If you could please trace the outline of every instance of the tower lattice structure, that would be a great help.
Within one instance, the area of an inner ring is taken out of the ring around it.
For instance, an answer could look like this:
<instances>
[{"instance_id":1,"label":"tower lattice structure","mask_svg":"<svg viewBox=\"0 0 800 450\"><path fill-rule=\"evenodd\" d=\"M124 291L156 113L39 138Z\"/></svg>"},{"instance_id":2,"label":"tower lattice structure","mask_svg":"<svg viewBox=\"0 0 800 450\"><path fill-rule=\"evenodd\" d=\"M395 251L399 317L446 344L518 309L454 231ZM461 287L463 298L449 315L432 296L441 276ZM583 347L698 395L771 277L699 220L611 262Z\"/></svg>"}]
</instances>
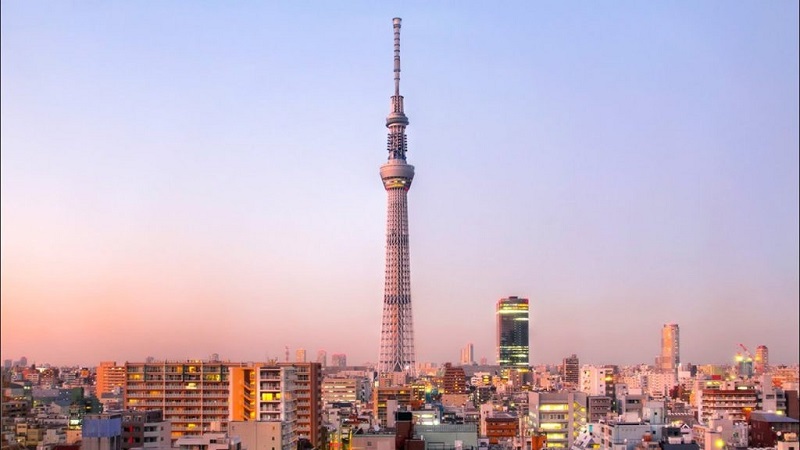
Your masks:
<instances>
[{"instance_id":1,"label":"tower lattice structure","mask_svg":"<svg viewBox=\"0 0 800 450\"><path fill-rule=\"evenodd\" d=\"M391 110L386 120L388 130L388 161L380 167L380 175L388 197L387 211L386 242L385 282L378 372L383 374L395 372L404 372L409 375L415 375L415 358L410 280L410 269L407 194L414 176L414 167L406 163L407 140L405 129L409 122L404 112L403 98L400 94L400 38L401 18L393 18L394 38L394 94L391 98Z\"/></svg>"}]
</instances>

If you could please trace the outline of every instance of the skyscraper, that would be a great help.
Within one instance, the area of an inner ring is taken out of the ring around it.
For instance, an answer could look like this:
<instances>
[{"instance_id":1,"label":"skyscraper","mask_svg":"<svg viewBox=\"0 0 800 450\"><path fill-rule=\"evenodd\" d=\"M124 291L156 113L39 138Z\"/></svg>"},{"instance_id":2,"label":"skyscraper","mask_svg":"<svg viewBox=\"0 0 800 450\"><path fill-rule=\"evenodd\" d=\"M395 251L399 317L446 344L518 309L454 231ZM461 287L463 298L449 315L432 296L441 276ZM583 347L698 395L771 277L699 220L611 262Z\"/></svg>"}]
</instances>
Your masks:
<instances>
[{"instance_id":1,"label":"skyscraper","mask_svg":"<svg viewBox=\"0 0 800 450\"><path fill-rule=\"evenodd\" d=\"M659 368L664 372L677 373L677 369L680 362L679 329L678 324L672 323L667 323L662 327L661 344L661 355L659 359Z\"/></svg>"},{"instance_id":2,"label":"skyscraper","mask_svg":"<svg viewBox=\"0 0 800 450\"><path fill-rule=\"evenodd\" d=\"M529 299L511 296L499 300L496 305L497 329L497 362L500 366L525 368L529 367Z\"/></svg>"},{"instance_id":3,"label":"skyscraper","mask_svg":"<svg viewBox=\"0 0 800 450\"><path fill-rule=\"evenodd\" d=\"M470 365L474 364L474 347L472 343L468 343L461 351L461 356L460 361L461 365Z\"/></svg>"},{"instance_id":4,"label":"skyscraper","mask_svg":"<svg viewBox=\"0 0 800 450\"><path fill-rule=\"evenodd\" d=\"M380 167L380 175L388 197L386 235L385 284L378 373L403 372L413 376L415 369L415 357L410 285L410 273L407 194L414 176L414 167L406 162L407 141L405 129L409 122L404 112L403 99L399 92L400 74L400 38L401 18L393 18L394 38L394 94L391 98L391 111L386 120L388 131L388 161Z\"/></svg>"},{"instance_id":5,"label":"skyscraper","mask_svg":"<svg viewBox=\"0 0 800 450\"><path fill-rule=\"evenodd\" d=\"M756 375L760 375L766 373L769 366L769 359L768 348L764 345L759 345L756 349L755 357L754 362L754 370Z\"/></svg>"}]
</instances>

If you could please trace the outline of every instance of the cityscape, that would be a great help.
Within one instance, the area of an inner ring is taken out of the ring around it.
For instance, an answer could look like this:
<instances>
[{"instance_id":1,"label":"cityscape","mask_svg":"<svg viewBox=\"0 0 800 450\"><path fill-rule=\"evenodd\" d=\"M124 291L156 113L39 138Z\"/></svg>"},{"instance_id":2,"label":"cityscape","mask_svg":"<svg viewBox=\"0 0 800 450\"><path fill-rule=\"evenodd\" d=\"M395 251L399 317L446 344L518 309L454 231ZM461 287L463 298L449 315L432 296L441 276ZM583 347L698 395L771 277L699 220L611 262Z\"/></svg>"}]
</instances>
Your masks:
<instances>
[{"instance_id":1,"label":"cityscape","mask_svg":"<svg viewBox=\"0 0 800 450\"><path fill-rule=\"evenodd\" d=\"M716 21L716 7L656 4L574 12L562 6L516 4L517 15L467 3L462 11L413 4L387 15L390 5L337 9L311 15L295 5L178 8L174 5L135 5L3 4L2 450L184 450L682 450L757 449L798 450L800 427L800 174L798 4L776 2L763 9L736 3ZM580 77L588 85L612 66L615 75L650 73L624 85L618 105L647 104L641 120L624 113L638 130L614 153L615 132L629 129L610 109L573 142L557 136L582 129L578 111L564 115L554 99L581 85L557 88L559 60L512 41L516 35L553 40L572 25L582 29L562 45L590 59L637 55L641 62L602 63ZM385 160L376 155L377 139L356 140L347 133L363 134L387 93ZM665 53L655 57L639 51L636 32ZM523 13L538 13L531 27L502 29L501 23L522 26ZM579 150L595 132L599 156ZM529 132L529 141L503 141L514 130ZM265 47L237 46L242 36L259 39ZM480 71L491 74L482 84L463 89ZM257 30L235 26L259 20L268 24ZM468 28L451 22L485 15ZM742 96L725 106L721 96L731 91ZM447 41L454 53L438 52L437 39ZM500 143L523 142L523 155ZM683 104L688 98L698 99L696 112ZM556 158L557 148L580 153ZM518 51L537 57L533 68ZM192 58L208 49L210 62ZM567 180L550 179L555 166Z\"/></svg>"}]
</instances>

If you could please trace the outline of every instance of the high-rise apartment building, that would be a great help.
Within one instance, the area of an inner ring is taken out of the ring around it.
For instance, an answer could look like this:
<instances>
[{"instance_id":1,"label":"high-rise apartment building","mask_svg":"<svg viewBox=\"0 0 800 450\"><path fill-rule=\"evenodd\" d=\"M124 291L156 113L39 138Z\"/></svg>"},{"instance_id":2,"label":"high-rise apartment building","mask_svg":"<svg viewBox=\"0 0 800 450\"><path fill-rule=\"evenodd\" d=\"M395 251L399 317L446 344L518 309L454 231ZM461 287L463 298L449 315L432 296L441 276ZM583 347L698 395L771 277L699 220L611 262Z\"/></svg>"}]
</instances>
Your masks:
<instances>
[{"instance_id":1,"label":"high-rise apartment building","mask_svg":"<svg viewBox=\"0 0 800 450\"><path fill-rule=\"evenodd\" d=\"M322 399L321 395L322 385L322 367L320 363L314 362L299 363L289 364L278 363L281 366L294 368L296 372L296 379L293 394L297 402L297 411L296 415L297 425L297 439L307 439L315 448L322 444Z\"/></svg>"},{"instance_id":2,"label":"high-rise apartment building","mask_svg":"<svg viewBox=\"0 0 800 450\"><path fill-rule=\"evenodd\" d=\"M302 348L300 348L296 350L296 362L303 363L307 362L306 361L306 350Z\"/></svg>"},{"instance_id":3,"label":"high-rise apartment building","mask_svg":"<svg viewBox=\"0 0 800 450\"><path fill-rule=\"evenodd\" d=\"M465 372L463 368L454 366L450 363L446 363L444 368L443 379L443 394L464 394L468 392Z\"/></svg>"},{"instance_id":4,"label":"high-rise apartment building","mask_svg":"<svg viewBox=\"0 0 800 450\"><path fill-rule=\"evenodd\" d=\"M124 395L124 408L135 410L163 410L164 418L172 423L172 441L184 436L198 436L205 432L228 432L228 421L280 420L289 424L284 442L290 444L296 443L298 439L308 439L315 447L321 442L321 365L316 363L243 363L196 361L174 362L165 361L149 363L125 363L127 377Z\"/></svg>"},{"instance_id":5,"label":"high-rise apartment building","mask_svg":"<svg viewBox=\"0 0 800 450\"><path fill-rule=\"evenodd\" d=\"M385 278L383 310L378 369L379 373L403 372L410 376L415 374L415 356L410 281L409 235L408 226L407 193L414 177L414 167L406 163L407 141L405 129L409 122L404 112L403 98L400 94L400 38L401 18L393 18L394 38L394 94L391 98L391 111L386 120L386 126L389 130L388 139L388 161L380 167L380 174L388 199L387 209Z\"/></svg>"},{"instance_id":6,"label":"high-rise apartment building","mask_svg":"<svg viewBox=\"0 0 800 450\"><path fill-rule=\"evenodd\" d=\"M471 365L475 363L474 354L474 347L472 343L468 343L461 351L461 356L460 361L461 365Z\"/></svg>"},{"instance_id":7,"label":"high-rise apartment building","mask_svg":"<svg viewBox=\"0 0 800 450\"><path fill-rule=\"evenodd\" d=\"M754 371L756 375L761 375L767 372L769 365L769 355L768 348L764 345L759 345L756 350L754 361Z\"/></svg>"},{"instance_id":8,"label":"high-rise apartment building","mask_svg":"<svg viewBox=\"0 0 800 450\"><path fill-rule=\"evenodd\" d=\"M96 395L99 399L103 393L111 393L115 387L122 389L125 385L126 377L125 366L118 366L116 362L112 361L102 361L96 369Z\"/></svg>"},{"instance_id":9,"label":"high-rise apartment building","mask_svg":"<svg viewBox=\"0 0 800 450\"><path fill-rule=\"evenodd\" d=\"M659 362L658 367L661 371L677 374L678 365L680 364L679 325L674 323L668 323L663 326L661 336L661 355L658 359Z\"/></svg>"},{"instance_id":10,"label":"high-rise apartment building","mask_svg":"<svg viewBox=\"0 0 800 450\"><path fill-rule=\"evenodd\" d=\"M563 359L561 370L562 380L567 387L578 387L580 380L580 375L581 373L579 363L579 359L575 353L570 356Z\"/></svg>"},{"instance_id":11,"label":"high-rise apartment building","mask_svg":"<svg viewBox=\"0 0 800 450\"><path fill-rule=\"evenodd\" d=\"M512 296L498 300L496 305L497 333L497 363L504 367L512 367L525 368L529 367L529 299Z\"/></svg>"}]
</instances>

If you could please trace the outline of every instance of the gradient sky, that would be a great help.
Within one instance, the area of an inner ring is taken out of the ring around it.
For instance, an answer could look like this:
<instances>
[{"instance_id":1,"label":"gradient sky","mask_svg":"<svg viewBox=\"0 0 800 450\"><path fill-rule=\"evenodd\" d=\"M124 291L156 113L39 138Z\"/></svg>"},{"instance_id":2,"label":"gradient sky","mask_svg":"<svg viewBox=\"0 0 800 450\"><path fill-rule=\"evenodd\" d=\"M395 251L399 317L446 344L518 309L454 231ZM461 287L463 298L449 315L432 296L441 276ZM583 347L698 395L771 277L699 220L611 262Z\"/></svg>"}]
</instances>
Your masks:
<instances>
[{"instance_id":1,"label":"gradient sky","mask_svg":"<svg viewBox=\"0 0 800 450\"><path fill-rule=\"evenodd\" d=\"M473 341L476 355L494 361L496 300L511 295L530 297L532 363L554 363L575 352L584 363L652 363L659 350L662 324L680 323L682 362L730 363L739 346L768 345L773 363L798 363L800 276L798 2L790 0L676 2L384 2L2 1L2 336L1 358L93 365L102 360L205 358L213 352L230 361L283 357L284 348L347 353L350 364L377 360L382 302L386 196L377 171L386 158L384 121L392 91L392 17L402 16L402 87L409 119L409 162L417 167L409 197L412 288L417 361L458 361L460 348Z\"/></svg>"}]
</instances>

